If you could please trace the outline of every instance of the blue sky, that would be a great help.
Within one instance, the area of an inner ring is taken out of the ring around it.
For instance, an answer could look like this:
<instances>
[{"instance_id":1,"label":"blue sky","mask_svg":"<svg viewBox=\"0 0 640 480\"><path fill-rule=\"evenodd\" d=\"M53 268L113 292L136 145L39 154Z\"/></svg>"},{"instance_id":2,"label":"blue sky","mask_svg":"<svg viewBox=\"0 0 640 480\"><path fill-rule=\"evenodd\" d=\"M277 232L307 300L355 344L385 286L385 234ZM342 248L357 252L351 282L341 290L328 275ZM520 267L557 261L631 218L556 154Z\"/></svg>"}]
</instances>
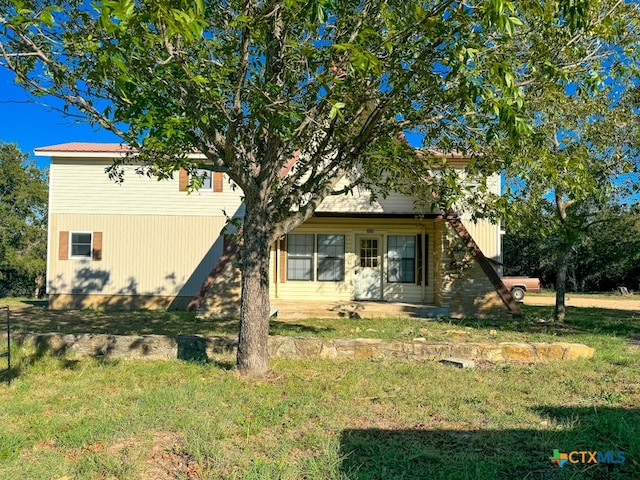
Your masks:
<instances>
[{"instance_id":1,"label":"blue sky","mask_svg":"<svg viewBox=\"0 0 640 480\"><path fill-rule=\"evenodd\" d=\"M65 117L60 113L42 105L47 103L61 105L52 98L33 99L26 95L21 87L13 83L13 73L0 66L0 142L16 143L21 150L31 156L41 168L48 167L49 158L33 157L33 148L75 141L82 142L98 142L119 143L119 138L104 129L94 129L88 123Z\"/></svg>"},{"instance_id":2,"label":"blue sky","mask_svg":"<svg viewBox=\"0 0 640 480\"><path fill-rule=\"evenodd\" d=\"M16 143L19 149L34 159L40 168L47 168L50 160L46 157L36 157L32 154L35 148L70 142L95 142L120 143L120 139L105 129L91 127L87 122L74 118L67 117L46 105L61 106L61 102L52 97L36 98L28 96L20 86L15 84L13 80L13 73L4 68L0 67L0 142ZM414 145L419 146L422 138L421 134L407 134L409 141Z\"/></svg>"}]
</instances>

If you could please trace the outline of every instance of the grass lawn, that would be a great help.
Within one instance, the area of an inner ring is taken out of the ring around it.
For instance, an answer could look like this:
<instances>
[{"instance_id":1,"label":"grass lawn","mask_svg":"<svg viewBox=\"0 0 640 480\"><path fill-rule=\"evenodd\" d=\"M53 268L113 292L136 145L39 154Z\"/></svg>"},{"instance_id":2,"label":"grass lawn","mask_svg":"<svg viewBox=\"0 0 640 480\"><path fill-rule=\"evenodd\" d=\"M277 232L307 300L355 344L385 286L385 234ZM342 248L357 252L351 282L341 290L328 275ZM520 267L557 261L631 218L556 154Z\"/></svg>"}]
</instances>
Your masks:
<instances>
[{"instance_id":1,"label":"grass lawn","mask_svg":"<svg viewBox=\"0 0 640 480\"><path fill-rule=\"evenodd\" d=\"M597 349L594 359L529 366L484 364L473 370L461 370L434 363L412 363L374 360L352 361L272 361L272 374L261 380L244 379L230 368L234 358L222 357L211 363L86 360L52 356L15 346L12 353L20 375L8 386L0 384L0 479L355 479L640 479L640 315L632 311L570 308L564 325L550 323L551 308L526 306L524 318L504 323L494 321L389 319L273 322L272 334L343 337L425 337L431 340L476 341L581 341ZM17 314L15 330L78 332L141 333L236 334L235 322L202 322L186 314L149 312L120 313L68 312L55 319L42 315ZM565 454L573 451L624 452L624 464L567 463L561 468L549 462L555 448Z\"/></svg>"}]
</instances>

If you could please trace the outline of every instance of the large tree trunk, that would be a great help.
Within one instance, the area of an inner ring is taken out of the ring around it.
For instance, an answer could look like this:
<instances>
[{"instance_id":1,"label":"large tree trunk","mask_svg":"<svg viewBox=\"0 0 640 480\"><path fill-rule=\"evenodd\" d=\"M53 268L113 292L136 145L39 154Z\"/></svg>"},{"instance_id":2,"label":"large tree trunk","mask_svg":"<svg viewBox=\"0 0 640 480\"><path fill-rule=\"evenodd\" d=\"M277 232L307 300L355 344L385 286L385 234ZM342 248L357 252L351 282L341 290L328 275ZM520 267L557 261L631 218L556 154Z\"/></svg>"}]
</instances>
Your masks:
<instances>
[{"instance_id":1,"label":"large tree trunk","mask_svg":"<svg viewBox=\"0 0 640 480\"><path fill-rule=\"evenodd\" d=\"M556 273L556 300L554 316L556 321L564 321L566 310L565 300L566 294L566 280L568 268L568 246L562 245L560 249L556 263L557 270Z\"/></svg>"},{"instance_id":2,"label":"large tree trunk","mask_svg":"<svg viewBox=\"0 0 640 480\"><path fill-rule=\"evenodd\" d=\"M240 328L237 358L237 366L240 372L248 375L257 376L265 374L269 368L269 357L267 347L269 328L269 314L270 310L269 291L269 265L270 237L268 229L268 218L247 202L243 230L244 247L240 250L242 269L242 287L240 317Z\"/></svg>"},{"instance_id":3,"label":"large tree trunk","mask_svg":"<svg viewBox=\"0 0 640 480\"><path fill-rule=\"evenodd\" d=\"M563 198L562 187L557 186L554 190L556 206L556 215L560 222L562 231L562 237L556 259L556 302L554 315L555 321L564 321L566 308L565 304L566 288L566 281L569 264L568 255L570 250L570 246L567 242L568 235L567 216L567 207L571 204ZM557 142L555 147L558 148Z\"/></svg>"}]
</instances>

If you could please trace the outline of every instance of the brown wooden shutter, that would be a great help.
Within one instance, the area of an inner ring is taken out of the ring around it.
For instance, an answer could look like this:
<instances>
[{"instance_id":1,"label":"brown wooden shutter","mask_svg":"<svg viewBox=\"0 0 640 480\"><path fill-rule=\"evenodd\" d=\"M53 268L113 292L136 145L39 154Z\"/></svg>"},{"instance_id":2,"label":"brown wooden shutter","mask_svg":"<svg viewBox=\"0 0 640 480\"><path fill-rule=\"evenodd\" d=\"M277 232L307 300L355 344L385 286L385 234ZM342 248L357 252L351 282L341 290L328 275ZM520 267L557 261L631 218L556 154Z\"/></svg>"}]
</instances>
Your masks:
<instances>
[{"instance_id":1,"label":"brown wooden shutter","mask_svg":"<svg viewBox=\"0 0 640 480\"><path fill-rule=\"evenodd\" d=\"M213 191L216 192L223 192L223 175L225 175L221 172L213 172Z\"/></svg>"},{"instance_id":2,"label":"brown wooden shutter","mask_svg":"<svg viewBox=\"0 0 640 480\"><path fill-rule=\"evenodd\" d=\"M280 283L285 283L287 276L287 259L286 250L287 246L286 237L281 240L280 249Z\"/></svg>"},{"instance_id":3,"label":"brown wooden shutter","mask_svg":"<svg viewBox=\"0 0 640 480\"><path fill-rule=\"evenodd\" d=\"M93 241L92 258L94 261L98 261L102 260L102 232L93 232Z\"/></svg>"},{"instance_id":4,"label":"brown wooden shutter","mask_svg":"<svg viewBox=\"0 0 640 480\"><path fill-rule=\"evenodd\" d=\"M179 173L179 191L187 191L187 189L189 182L189 176L187 170L183 168L180 168Z\"/></svg>"},{"instance_id":5,"label":"brown wooden shutter","mask_svg":"<svg viewBox=\"0 0 640 480\"><path fill-rule=\"evenodd\" d=\"M59 231L59 260L68 260L69 254L69 231Z\"/></svg>"}]
</instances>

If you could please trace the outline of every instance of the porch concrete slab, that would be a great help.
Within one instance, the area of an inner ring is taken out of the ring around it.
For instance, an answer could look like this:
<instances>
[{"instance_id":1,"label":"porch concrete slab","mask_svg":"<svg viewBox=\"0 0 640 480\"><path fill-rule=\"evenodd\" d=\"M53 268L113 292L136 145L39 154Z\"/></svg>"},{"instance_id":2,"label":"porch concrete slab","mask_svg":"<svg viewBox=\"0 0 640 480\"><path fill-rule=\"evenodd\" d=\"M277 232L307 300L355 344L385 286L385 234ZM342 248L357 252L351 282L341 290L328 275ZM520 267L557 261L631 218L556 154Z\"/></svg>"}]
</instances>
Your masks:
<instances>
[{"instance_id":1,"label":"porch concrete slab","mask_svg":"<svg viewBox=\"0 0 640 480\"><path fill-rule=\"evenodd\" d=\"M354 319L363 318L405 317L424 318L436 318L448 315L448 309L431 304L421 303L388 302L382 301L363 301L349 300L339 301L313 300L295 301L279 299L271 299L271 310L277 310L277 318L288 320L304 318L350 318Z\"/></svg>"}]
</instances>

